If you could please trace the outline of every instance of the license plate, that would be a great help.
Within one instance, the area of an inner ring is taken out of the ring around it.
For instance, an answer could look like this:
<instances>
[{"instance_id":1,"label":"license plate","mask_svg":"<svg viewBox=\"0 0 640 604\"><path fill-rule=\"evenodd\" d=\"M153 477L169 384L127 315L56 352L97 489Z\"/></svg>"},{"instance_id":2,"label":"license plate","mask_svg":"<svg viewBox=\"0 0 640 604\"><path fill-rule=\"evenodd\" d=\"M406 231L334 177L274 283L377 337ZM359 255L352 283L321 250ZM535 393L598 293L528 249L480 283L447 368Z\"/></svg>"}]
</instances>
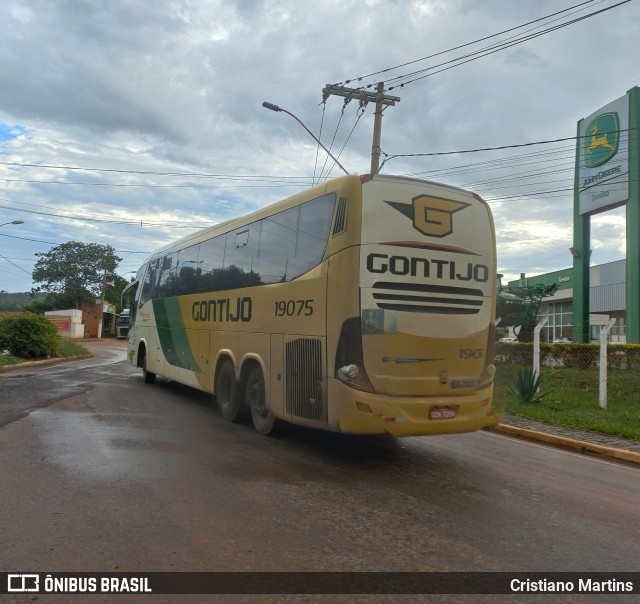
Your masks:
<instances>
[{"instance_id":1,"label":"license plate","mask_svg":"<svg viewBox=\"0 0 640 604\"><path fill-rule=\"evenodd\" d=\"M448 419L455 418L457 410L457 407L453 406L436 406L431 408L429 414L430 419Z\"/></svg>"}]
</instances>

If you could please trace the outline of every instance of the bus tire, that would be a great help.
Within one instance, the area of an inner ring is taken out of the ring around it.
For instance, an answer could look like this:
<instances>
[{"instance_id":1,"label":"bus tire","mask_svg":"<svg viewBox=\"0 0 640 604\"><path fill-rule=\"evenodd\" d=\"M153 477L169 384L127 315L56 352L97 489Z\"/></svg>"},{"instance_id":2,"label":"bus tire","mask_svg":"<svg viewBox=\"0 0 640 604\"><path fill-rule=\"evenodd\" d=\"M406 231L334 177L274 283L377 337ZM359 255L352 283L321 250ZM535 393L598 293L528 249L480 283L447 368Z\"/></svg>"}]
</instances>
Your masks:
<instances>
[{"instance_id":1,"label":"bus tire","mask_svg":"<svg viewBox=\"0 0 640 604\"><path fill-rule=\"evenodd\" d=\"M249 408L253 424L257 432L264 435L269 435L273 434L277 427L278 421L273 414L271 410L267 408L265 386L263 374L261 367L256 365L251 371L246 381L245 394L245 401Z\"/></svg>"},{"instance_id":2,"label":"bus tire","mask_svg":"<svg viewBox=\"0 0 640 604\"><path fill-rule=\"evenodd\" d=\"M144 383L149 383L149 384L154 382L156 378L156 374L152 372L147 369L147 360L146 351L143 350L141 363L143 375L143 379Z\"/></svg>"},{"instance_id":3,"label":"bus tire","mask_svg":"<svg viewBox=\"0 0 640 604\"><path fill-rule=\"evenodd\" d=\"M247 416L245 406L238 392L238 385L236 381L234 365L228 359L223 362L218 371L216 378L216 396L218 407L224 419L230 422L239 422Z\"/></svg>"}]
</instances>

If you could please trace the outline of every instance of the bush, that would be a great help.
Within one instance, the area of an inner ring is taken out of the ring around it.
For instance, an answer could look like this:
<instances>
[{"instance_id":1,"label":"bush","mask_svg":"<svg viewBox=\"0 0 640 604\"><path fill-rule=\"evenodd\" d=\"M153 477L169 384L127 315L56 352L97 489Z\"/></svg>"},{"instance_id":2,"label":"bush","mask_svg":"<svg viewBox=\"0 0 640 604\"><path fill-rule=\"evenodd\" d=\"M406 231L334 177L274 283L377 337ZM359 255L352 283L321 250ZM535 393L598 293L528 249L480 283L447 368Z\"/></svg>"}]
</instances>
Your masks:
<instances>
[{"instance_id":1,"label":"bush","mask_svg":"<svg viewBox=\"0 0 640 604\"><path fill-rule=\"evenodd\" d=\"M539 373L535 373L531 367L526 367L519 370L514 379L513 385L509 387L509 391L517 397L522 403L537 403L550 393L540 391L542 377Z\"/></svg>"},{"instance_id":2,"label":"bush","mask_svg":"<svg viewBox=\"0 0 640 604\"><path fill-rule=\"evenodd\" d=\"M59 355L59 343L57 327L50 322L45 316L26 312L21 315L6 316L0 319L0 352L7 350L11 355L23 358L44 358L55 357Z\"/></svg>"}]
</instances>

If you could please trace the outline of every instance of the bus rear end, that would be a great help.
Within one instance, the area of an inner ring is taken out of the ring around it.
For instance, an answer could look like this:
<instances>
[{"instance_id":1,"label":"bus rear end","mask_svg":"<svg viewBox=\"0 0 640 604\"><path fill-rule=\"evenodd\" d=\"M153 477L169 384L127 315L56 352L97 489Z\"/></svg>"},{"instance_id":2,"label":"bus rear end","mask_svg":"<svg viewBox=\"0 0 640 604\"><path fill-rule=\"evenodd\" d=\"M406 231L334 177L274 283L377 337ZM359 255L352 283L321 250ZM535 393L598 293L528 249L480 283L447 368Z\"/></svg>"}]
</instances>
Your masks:
<instances>
[{"instance_id":1,"label":"bus rear end","mask_svg":"<svg viewBox=\"0 0 640 604\"><path fill-rule=\"evenodd\" d=\"M493 222L489 208L478 196L460 189L423 181L394 177L363 177L359 273L360 317L343 325L336 361L334 391L339 401L336 420L341 431L363 433L388 433L394 436L467 432L498 423L502 412L492 406L493 353L495 340L496 255Z\"/></svg>"}]
</instances>

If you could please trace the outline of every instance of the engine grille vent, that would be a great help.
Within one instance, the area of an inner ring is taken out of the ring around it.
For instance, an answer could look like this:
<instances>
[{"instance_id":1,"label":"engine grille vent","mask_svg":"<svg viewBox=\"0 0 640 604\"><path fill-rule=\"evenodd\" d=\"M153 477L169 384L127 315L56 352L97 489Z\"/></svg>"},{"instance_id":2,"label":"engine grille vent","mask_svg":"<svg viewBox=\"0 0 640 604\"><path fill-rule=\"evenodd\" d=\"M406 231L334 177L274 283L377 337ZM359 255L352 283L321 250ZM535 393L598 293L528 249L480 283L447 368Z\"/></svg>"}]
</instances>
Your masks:
<instances>
[{"instance_id":1,"label":"engine grille vent","mask_svg":"<svg viewBox=\"0 0 640 604\"><path fill-rule=\"evenodd\" d=\"M373 296L379 308L384 309L406 312L459 315L478 314L483 304L483 293L480 289L406 283L382 282L376 282L373 286Z\"/></svg>"},{"instance_id":2,"label":"engine grille vent","mask_svg":"<svg viewBox=\"0 0 640 604\"><path fill-rule=\"evenodd\" d=\"M346 219L347 197L340 197L338 201L335 220L332 232L332 237L342 232L346 229Z\"/></svg>"},{"instance_id":3,"label":"engine grille vent","mask_svg":"<svg viewBox=\"0 0 640 604\"><path fill-rule=\"evenodd\" d=\"M319 339L301 339L286 343L285 350L286 378L285 383L286 411L294 416L301 418L327 420L326 404L323 399L322 386L323 375L322 370L322 345Z\"/></svg>"}]
</instances>

